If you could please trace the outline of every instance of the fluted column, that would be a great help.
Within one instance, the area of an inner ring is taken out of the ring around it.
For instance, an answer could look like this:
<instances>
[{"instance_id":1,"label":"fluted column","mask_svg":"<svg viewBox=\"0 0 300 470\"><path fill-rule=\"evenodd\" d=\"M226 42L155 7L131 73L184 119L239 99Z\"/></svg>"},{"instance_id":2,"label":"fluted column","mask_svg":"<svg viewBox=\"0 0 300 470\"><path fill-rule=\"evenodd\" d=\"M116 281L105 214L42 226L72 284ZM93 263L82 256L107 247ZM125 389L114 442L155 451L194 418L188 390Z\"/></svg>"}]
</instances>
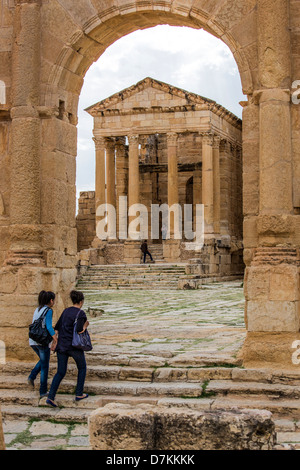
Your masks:
<instances>
[{"instance_id":1,"label":"fluted column","mask_svg":"<svg viewBox=\"0 0 300 470\"><path fill-rule=\"evenodd\" d=\"M205 234L210 234L214 232L214 187L213 164L213 136L210 134L204 134L202 141L202 202L204 205Z\"/></svg>"},{"instance_id":2,"label":"fluted column","mask_svg":"<svg viewBox=\"0 0 300 470\"><path fill-rule=\"evenodd\" d=\"M214 232L219 235L220 231L220 212L221 208L220 206L221 200L220 195L221 197L220 190L220 140L221 140L219 136L214 136L213 145L213 169L214 191L213 197L214 217Z\"/></svg>"},{"instance_id":3,"label":"fluted column","mask_svg":"<svg viewBox=\"0 0 300 470\"><path fill-rule=\"evenodd\" d=\"M178 176L178 170L177 147L177 141L178 135L175 133L168 133L167 136L168 163L168 205L170 210L173 205L178 205L179 203ZM170 212L170 237L173 238L175 233L179 230L179 220L177 212Z\"/></svg>"}]
</instances>

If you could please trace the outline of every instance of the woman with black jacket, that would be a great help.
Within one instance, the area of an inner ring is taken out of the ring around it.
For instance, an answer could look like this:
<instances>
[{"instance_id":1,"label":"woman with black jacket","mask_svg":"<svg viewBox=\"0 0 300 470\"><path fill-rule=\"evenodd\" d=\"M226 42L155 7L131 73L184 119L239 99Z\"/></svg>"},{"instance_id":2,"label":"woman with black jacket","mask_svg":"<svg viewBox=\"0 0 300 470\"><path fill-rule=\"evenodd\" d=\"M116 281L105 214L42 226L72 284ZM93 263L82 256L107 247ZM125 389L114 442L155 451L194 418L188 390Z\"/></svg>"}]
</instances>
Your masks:
<instances>
[{"instance_id":1,"label":"woman with black jacket","mask_svg":"<svg viewBox=\"0 0 300 470\"><path fill-rule=\"evenodd\" d=\"M65 309L54 328L58 335L58 340L56 348L57 356L57 372L53 379L46 403L53 407L57 407L54 401L58 389L61 382L65 376L67 371L67 366L69 357L73 358L77 366L78 371L77 384L75 395L75 400L78 401L86 398L89 396L83 392L86 374L86 364L84 351L74 348L72 344L74 324L77 318L77 332L82 333L89 325L86 315L82 308L84 301L84 296L82 292L76 291L72 291L70 295L73 306Z\"/></svg>"}]
</instances>

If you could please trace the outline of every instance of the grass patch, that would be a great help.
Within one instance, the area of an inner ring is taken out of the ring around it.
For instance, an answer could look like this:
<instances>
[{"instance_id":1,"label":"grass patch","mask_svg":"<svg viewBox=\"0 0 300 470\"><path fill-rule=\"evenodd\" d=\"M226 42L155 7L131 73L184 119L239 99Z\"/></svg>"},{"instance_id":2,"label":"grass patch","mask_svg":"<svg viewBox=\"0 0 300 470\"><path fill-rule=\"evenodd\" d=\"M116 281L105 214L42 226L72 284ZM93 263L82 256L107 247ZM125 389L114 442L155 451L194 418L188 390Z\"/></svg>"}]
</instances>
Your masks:
<instances>
[{"instance_id":1,"label":"grass patch","mask_svg":"<svg viewBox=\"0 0 300 470\"><path fill-rule=\"evenodd\" d=\"M212 397L216 395L215 392L211 391L212 392L207 392L206 390L208 386L210 381L208 380L207 380L203 383L202 388L202 393L201 398L208 398Z\"/></svg>"},{"instance_id":2,"label":"grass patch","mask_svg":"<svg viewBox=\"0 0 300 470\"><path fill-rule=\"evenodd\" d=\"M237 368L241 368L241 366L236 364L226 363L214 363L212 364L211 364L200 367L198 367L202 369L215 368L230 368L228 369Z\"/></svg>"}]
</instances>

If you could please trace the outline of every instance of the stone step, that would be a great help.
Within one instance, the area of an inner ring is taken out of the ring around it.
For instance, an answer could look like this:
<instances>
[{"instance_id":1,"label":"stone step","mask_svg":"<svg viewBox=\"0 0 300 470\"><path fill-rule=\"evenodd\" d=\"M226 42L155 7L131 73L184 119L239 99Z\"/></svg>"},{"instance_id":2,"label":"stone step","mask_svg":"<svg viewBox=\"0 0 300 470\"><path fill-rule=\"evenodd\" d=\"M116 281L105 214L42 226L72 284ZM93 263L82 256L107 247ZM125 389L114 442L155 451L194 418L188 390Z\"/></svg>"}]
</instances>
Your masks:
<instances>
[{"instance_id":1,"label":"stone step","mask_svg":"<svg viewBox=\"0 0 300 470\"><path fill-rule=\"evenodd\" d=\"M154 372L150 370L117 368L107 369L99 368L98 371L95 367L90 373L86 382L86 391L98 395L123 395L146 396L165 395L199 397L202 393L202 386L205 382L205 396L223 397L225 396L229 397L234 396L246 400L251 396L263 398L269 398L273 400L285 399L299 399L300 395L300 386L249 382L234 382L231 380L205 380L205 373L202 374L202 380L200 380L199 371L197 371L197 381L188 381L189 372L177 370L172 371L173 375L169 371L165 372L163 368ZM18 375L1 375L0 390L19 390L28 387L27 382L28 370L26 374ZM73 392L75 380L71 380L67 377L76 377L76 371L73 369L62 383L62 392L71 393ZM190 377L195 377L191 371Z\"/></svg>"},{"instance_id":2,"label":"stone step","mask_svg":"<svg viewBox=\"0 0 300 470\"><path fill-rule=\"evenodd\" d=\"M221 395L241 395L245 396L252 395L257 395L266 397L277 398L300 398L300 386L290 385L261 383L247 382L239 383L241 382L223 381L213 380L209 382L206 388L206 393L210 394Z\"/></svg>"},{"instance_id":3,"label":"stone step","mask_svg":"<svg viewBox=\"0 0 300 470\"><path fill-rule=\"evenodd\" d=\"M245 369L238 367L199 367L195 366L181 367L174 367L166 366L166 358L157 356L135 356L129 357L112 353L107 355L103 350L86 353L87 369L87 377L92 379L115 380L129 380L149 382L185 382L209 382L210 390L223 394L240 388L242 392L256 383L267 390L270 384L277 393L300 388L300 374L295 371L270 370L266 369ZM9 362L4 365L0 365L0 386L7 378L19 375L28 376L35 363L21 363ZM68 375L73 377L77 375L77 367L70 361L68 365ZM56 372L56 356L51 356L50 369L50 376ZM286 389L282 388L281 384L289 387Z\"/></svg>"},{"instance_id":4,"label":"stone step","mask_svg":"<svg viewBox=\"0 0 300 470\"><path fill-rule=\"evenodd\" d=\"M70 408L57 408L55 409L48 406L43 407L41 406L37 406L25 405L27 406L18 405L12 404L14 405L3 405L1 408L3 418L7 420L14 419L26 419L26 420L30 419L47 420L52 419L58 422L75 423L87 423L89 414L91 413L91 410L86 409Z\"/></svg>"},{"instance_id":5,"label":"stone step","mask_svg":"<svg viewBox=\"0 0 300 470\"><path fill-rule=\"evenodd\" d=\"M300 420L300 403L298 399L274 399L262 397L257 397L253 396L249 397L235 396L233 395L229 397L206 397L205 395L199 399L187 399L171 397L165 397L158 401L160 406L175 407L184 407L197 410L215 410L220 409L227 410L236 408L241 409L252 409L267 410L272 412L274 420L288 419L294 421Z\"/></svg>"},{"instance_id":6,"label":"stone step","mask_svg":"<svg viewBox=\"0 0 300 470\"><path fill-rule=\"evenodd\" d=\"M129 381L166 383L175 382L185 382L189 383L198 382L202 382L210 380L230 380L232 372L230 368L181 368L159 367L132 367L113 365L101 365L89 364L89 355L87 355L87 378L93 380L116 381ZM0 388L5 388L6 383L13 377L18 376L22 376L27 378L34 365L31 363L22 364L22 366L16 366L12 363L5 366L0 366L1 377L0 382ZM68 364L68 376L77 377L77 369L75 365ZM51 377L56 373L56 364L55 359L50 362L49 375Z\"/></svg>"},{"instance_id":7,"label":"stone step","mask_svg":"<svg viewBox=\"0 0 300 470\"><path fill-rule=\"evenodd\" d=\"M99 380L87 380L85 384L85 392L95 395L111 395L142 396L146 397L151 396L171 396L178 397L182 396L195 397L201 396L202 390L202 383L190 383L182 382L158 383L147 382L149 383L134 381L106 381L97 379ZM13 376L7 376L0 384L0 390L9 390L13 391L18 390L28 390L27 377L23 375L17 375ZM75 380L64 379L60 387L60 393L74 393Z\"/></svg>"},{"instance_id":8,"label":"stone step","mask_svg":"<svg viewBox=\"0 0 300 470\"><path fill-rule=\"evenodd\" d=\"M2 403L2 413L3 417L6 421L13 420L26 420L30 419L45 420L52 420L63 423L87 423L90 413L95 409L110 403L118 403L132 405L144 403L165 407L182 407L200 410L209 410L214 408L209 399L190 399L166 398L160 399L154 398L140 399L129 397L110 396L104 397L90 397L82 402L74 403L73 399L67 395L58 395L56 400L59 406L55 409L44 405L42 399L39 403L38 399L32 400L30 404L20 404L21 397L12 404L8 404ZM299 449L300 437L299 426L295 418L288 415L281 414L278 418L273 414L277 439L277 444L283 447L293 445L293 448ZM268 409L269 403L261 401L260 403L256 402L256 409ZM229 410L233 408L229 403L222 403L222 409ZM253 409L253 400L248 407L244 401L242 409ZM286 404L291 409L295 410L294 404ZM23 399L26 403L26 397L23 392ZM277 409L273 407L273 413Z\"/></svg>"},{"instance_id":9,"label":"stone step","mask_svg":"<svg viewBox=\"0 0 300 470\"><path fill-rule=\"evenodd\" d=\"M162 271L185 271L186 265L185 263L181 264L166 264L158 266L154 263L143 263L141 264L125 264L113 265L115 264L107 265L94 265L90 266L89 271L93 272L98 271L103 271L107 270L120 271L124 272L127 271L135 271L142 270L153 271L157 270Z\"/></svg>"},{"instance_id":10,"label":"stone step","mask_svg":"<svg viewBox=\"0 0 300 470\"><path fill-rule=\"evenodd\" d=\"M105 283L106 282L91 284L77 284L77 288L79 288L83 291L96 291L99 289L114 289L123 288L128 290L133 289L131 290L141 289L139 290L145 289L151 291L158 291L161 289L166 290L168 289L173 290L177 290L177 283L172 285L168 283L164 285L158 284L160 283L154 284L154 283L150 285L146 280L142 283L131 283L123 284L120 282L116 282L110 283L109 280Z\"/></svg>"},{"instance_id":11,"label":"stone step","mask_svg":"<svg viewBox=\"0 0 300 470\"><path fill-rule=\"evenodd\" d=\"M83 284L83 283L88 285L92 283L102 282L109 281L124 282L128 282L128 281L137 283L146 281L152 283L158 283L162 284L176 282L183 277L181 276L175 276L173 275L169 278L158 276L159 277L140 276L136 276L124 275L116 276L107 274L107 275L84 278L77 284Z\"/></svg>"},{"instance_id":12,"label":"stone step","mask_svg":"<svg viewBox=\"0 0 300 470\"><path fill-rule=\"evenodd\" d=\"M177 274L171 273L147 273L141 272L143 273L128 273L128 276L133 279L142 279L146 278L150 280L158 280L162 279L169 280L173 278L174 276L179 277L181 276L181 273ZM90 274L86 274L84 278L86 281L99 280L105 279L105 275L109 274L112 279L118 279L124 277L124 272L123 274L111 273L96 273L92 275ZM186 276L191 278L193 276Z\"/></svg>"}]
</instances>

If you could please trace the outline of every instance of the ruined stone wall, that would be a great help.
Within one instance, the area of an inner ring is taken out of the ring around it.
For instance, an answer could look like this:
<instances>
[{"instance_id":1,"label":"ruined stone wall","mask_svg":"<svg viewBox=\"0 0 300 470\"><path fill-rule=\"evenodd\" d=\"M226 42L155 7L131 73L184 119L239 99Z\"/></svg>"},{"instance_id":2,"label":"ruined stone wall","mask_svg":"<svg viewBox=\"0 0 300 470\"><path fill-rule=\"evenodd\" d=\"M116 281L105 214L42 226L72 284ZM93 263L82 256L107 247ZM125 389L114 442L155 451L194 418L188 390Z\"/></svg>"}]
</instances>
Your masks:
<instances>
[{"instance_id":1,"label":"ruined stone wall","mask_svg":"<svg viewBox=\"0 0 300 470\"><path fill-rule=\"evenodd\" d=\"M96 235L95 205L95 191L84 191L86 192L81 192L78 201L78 213L76 218L77 238L77 248L78 252L90 248L94 239Z\"/></svg>"}]
</instances>

